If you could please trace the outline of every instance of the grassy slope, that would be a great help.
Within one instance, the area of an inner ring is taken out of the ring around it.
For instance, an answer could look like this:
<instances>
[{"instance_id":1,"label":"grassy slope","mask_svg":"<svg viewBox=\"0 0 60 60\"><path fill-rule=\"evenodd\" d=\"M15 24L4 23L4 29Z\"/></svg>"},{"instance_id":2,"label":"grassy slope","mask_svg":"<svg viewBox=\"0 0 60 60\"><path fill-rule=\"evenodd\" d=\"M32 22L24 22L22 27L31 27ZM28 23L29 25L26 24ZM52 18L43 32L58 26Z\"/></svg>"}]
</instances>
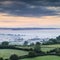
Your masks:
<instances>
[{"instance_id":1,"label":"grassy slope","mask_svg":"<svg viewBox=\"0 0 60 60\"><path fill-rule=\"evenodd\" d=\"M10 55L15 54L17 54L19 56L25 55L29 52L17 50L7 49L0 49L0 57L7 58L11 57L10 56Z\"/></svg>"},{"instance_id":2,"label":"grassy slope","mask_svg":"<svg viewBox=\"0 0 60 60\"><path fill-rule=\"evenodd\" d=\"M17 54L19 56L27 54L29 52L18 50L6 49L0 49L0 57L6 58L10 58L8 57L12 54ZM60 47L60 45L58 44L54 45L44 45L40 46L44 48L41 48L42 51L48 51L58 47ZM47 56L43 57L39 57L30 59L28 60L35 60L36 59L37 60L42 59L40 60L44 59L43 60L47 59L48 60L48 58L53 58L54 60L54 57L60 59L59 57L55 56L51 57L53 56ZM24 48L30 48L28 47L23 46L25 47L22 48L26 47ZM33 48L33 47L32 46L32 48ZM55 60L56 60L56 59L55 58Z\"/></svg>"},{"instance_id":3,"label":"grassy slope","mask_svg":"<svg viewBox=\"0 0 60 60\"><path fill-rule=\"evenodd\" d=\"M56 44L54 45L42 45L41 48L42 46L41 50L43 51L47 51L52 50L56 48L60 48L60 44Z\"/></svg>"},{"instance_id":4,"label":"grassy slope","mask_svg":"<svg viewBox=\"0 0 60 60\"><path fill-rule=\"evenodd\" d=\"M40 56L42 57L38 57L26 59L21 59L24 60L60 60L60 57L56 56Z\"/></svg>"},{"instance_id":5,"label":"grassy slope","mask_svg":"<svg viewBox=\"0 0 60 60\"><path fill-rule=\"evenodd\" d=\"M60 48L60 44L55 44L53 45L43 45L40 47L47 47L56 48Z\"/></svg>"},{"instance_id":6,"label":"grassy slope","mask_svg":"<svg viewBox=\"0 0 60 60\"><path fill-rule=\"evenodd\" d=\"M60 57L58 56L43 56L39 57L31 58L25 59L21 59L24 60L60 60ZM60 44L55 44L57 45L44 45L40 46L44 48L41 48L41 50L46 52L47 51L57 48L60 48Z\"/></svg>"},{"instance_id":7,"label":"grassy slope","mask_svg":"<svg viewBox=\"0 0 60 60\"><path fill-rule=\"evenodd\" d=\"M56 44L54 45L41 45L42 48L40 49L43 51L48 51L56 48L60 48L60 44ZM26 49L33 48L34 48L34 46L16 46L22 48L28 48Z\"/></svg>"},{"instance_id":8,"label":"grassy slope","mask_svg":"<svg viewBox=\"0 0 60 60\"><path fill-rule=\"evenodd\" d=\"M45 52L55 49L53 48L41 48L42 51Z\"/></svg>"}]
</instances>

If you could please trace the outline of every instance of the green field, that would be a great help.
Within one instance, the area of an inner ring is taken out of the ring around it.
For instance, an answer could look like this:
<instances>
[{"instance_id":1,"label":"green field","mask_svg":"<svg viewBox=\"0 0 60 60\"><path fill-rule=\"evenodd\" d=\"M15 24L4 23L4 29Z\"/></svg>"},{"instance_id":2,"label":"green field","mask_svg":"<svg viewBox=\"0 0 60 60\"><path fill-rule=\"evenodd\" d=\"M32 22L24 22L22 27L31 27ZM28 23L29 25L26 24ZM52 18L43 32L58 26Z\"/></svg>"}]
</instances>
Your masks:
<instances>
[{"instance_id":1,"label":"green field","mask_svg":"<svg viewBox=\"0 0 60 60\"><path fill-rule=\"evenodd\" d=\"M18 56L27 55L28 53L28 52L20 50L7 49L0 49L0 57L3 57L5 60L5 58L9 58L12 54L17 54ZM23 60L60 60L60 57L58 56L42 56L33 58L25 59L20 59ZM58 44L54 45L41 45L42 48L40 49L45 52L52 50L56 48L60 48L60 45ZM28 46L24 47L26 46L21 46L21 48L29 48L27 49L31 48ZM19 45L18 47L20 47ZM32 48L33 48L33 47L32 46Z\"/></svg>"},{"instance_id":2,"label":"green field","mask_svg":"<svg viewBox=\"0 0 60 60\"><path fill-rule=\"evenodd\" d=\"M45 52L48 51L52 50L56 48L60 48L60 44L56 44L54 45L41 45L41 50Z\"/></svg>"},{"instance_id":3,"label":"green field","mask_svg":"<svg viewBox=\"0 0 60 60\"><path fill-rule=\"evenodd\" d=\"M45 52L48 51L52 50L56 48L60 48L60 44L56 44L54 45L41 45L41 50ZM29 49L30 48L34 48L34 46L16 46L20 48L25 48Z\"/></svg>"},{"instance_id":4,"label":"green field","mask_svg":"<svg viewBox=\"0 0 60 60\"><path fill-rule=\"evenodd\" d=\"M60 44L56 44L54 45L41 45L41 47L47 47L56 48L60 48Z\"/></svg>"},{"instance_id":5,"label":"green field","mask_svg":"<svg viewBox=\"0 0 60 60\"><path fill-rule=\"evenodd\" d=\"M58 56L40 56L42 57L38 57L26 59L21 59L24 60L60 60L60 57Z\"/></svg>"},{"instance_id":6,"label":"green field","mask_svg":"<svg viewBox=\"0 0 60 60\"><path fill-rule=\"evenodd\" d=\"M7 49L0 49L0 57L7 58L8 58L13 54L18 54L16 55L20 56L28 54L28 52L19 50Z\"/></svg>"},{"instance_id":7,"label":"green field","mask_svg":"<svg viewBox=\"0 0 60 60\"><path fill-rule=\"evenodd\" d=\"M45 52L55 49L53 48L41 48L42 51Z\"/></svg>"}]
</instances>

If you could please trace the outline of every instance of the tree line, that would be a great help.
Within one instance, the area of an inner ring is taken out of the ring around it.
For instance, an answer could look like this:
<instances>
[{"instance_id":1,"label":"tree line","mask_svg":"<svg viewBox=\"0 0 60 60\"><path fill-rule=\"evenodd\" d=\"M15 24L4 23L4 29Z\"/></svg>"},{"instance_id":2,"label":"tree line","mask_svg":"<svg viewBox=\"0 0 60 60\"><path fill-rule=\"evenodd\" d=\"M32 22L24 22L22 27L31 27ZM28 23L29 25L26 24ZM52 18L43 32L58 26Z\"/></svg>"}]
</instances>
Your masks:
<instances>
[{"instance_id":1,"label":"tree line","mask_svg":"<svg viewBox=\"0 0 60 60\"><path fill-rule=\"evenodd\" d=\"M43 41L43 43L41 44L45 45L56 44L60 44L60 36L56 37L55 39L53 38L52 38L47 41Z\"/></svg>"}]
</instances>

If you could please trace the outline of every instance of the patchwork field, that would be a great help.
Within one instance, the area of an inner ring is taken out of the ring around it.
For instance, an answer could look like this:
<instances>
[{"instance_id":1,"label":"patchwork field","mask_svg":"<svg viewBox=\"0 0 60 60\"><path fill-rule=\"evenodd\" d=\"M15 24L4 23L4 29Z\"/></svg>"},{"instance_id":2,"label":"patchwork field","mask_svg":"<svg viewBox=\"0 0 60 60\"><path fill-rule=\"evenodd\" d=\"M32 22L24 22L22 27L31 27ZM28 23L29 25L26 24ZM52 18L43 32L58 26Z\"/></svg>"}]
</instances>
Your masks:
<instances>
[{"instance_id":1,"label":"patchwork field","mask_svg":"<svg viewBox=\"0 0 60 60\"><path fill-rule=\"evenodd\" d=\"M55 44L53 45L41 45L41 47L47 47L56 48L60 48L60 44Z\"/></svg>"},{"instance_id":2,"label":"patchwork field","mask_svg":"<svg viewBox=\"0 0 60 60\"><path fill-rule=\"evenodd\" d=\"M25 55L29 53L25 51L16 50L10 49L0 49L0 57L7 58L8 58L13 54L17 54L19 56Z\"/></svg>"},{"instance_id":3,"label":"patchwork field","mask_svg":"<svg viewBox=\"0 0 60 60\"><path fill-rule=\"evenodd\" d=\"M57 44L53 45L41 45L42 48L40 49L45 52L51 50L55 49L56 48L60 48L60 44Z\"/></svg>"},{"instance_id":4,"label":"patchwork field","mask_svg":"<svg viewBox=\"0 0 60 60\"><path fill-rule=\"evenodd\" d=\"M3 57L5 60L5 58L9 58L12 54L17 54L18 56L27 55L28 53L28 52L20 50L7 49L0 49L0 57ZM25 59L20 59L23 60L60 60L60 57L58 56L42 56L38 57ZM60 46L59 44L55 44L57 45L42 45L41 48L42 46L41 50L45 52L49 51L55 48L59 48ZM24 47L26 46L21 46L21 48L29 48L27 49L31 48L28 46ZM20 46L19 45L19 47L20 47ZM32 48L33 48L33 47L32 46Z\"/></svg>"},{"instance_id":5,"label":"patchwork field","mask_svg":"<svg viewBox=\"0 0 60 60\"><path fill-rule=\"evenodd\" d=\"M60 48L60 44L56 44L54 45L41 45L41 50L45 52L51 50L55 49L56 48ZM25 48L29 49L30 48L34 48L34 46L16 46L20 48Z\"/></svg>"}]
</instances>

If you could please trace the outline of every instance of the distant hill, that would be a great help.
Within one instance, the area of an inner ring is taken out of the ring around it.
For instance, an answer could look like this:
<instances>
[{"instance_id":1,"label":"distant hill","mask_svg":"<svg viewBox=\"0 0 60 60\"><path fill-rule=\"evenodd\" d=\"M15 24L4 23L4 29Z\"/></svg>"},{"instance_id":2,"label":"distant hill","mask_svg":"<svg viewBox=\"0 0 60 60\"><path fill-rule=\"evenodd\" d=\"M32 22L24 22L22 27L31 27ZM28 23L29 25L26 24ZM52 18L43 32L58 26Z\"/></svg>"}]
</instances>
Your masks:
<instances>
[{"instance_id":1,"label":"distant hill","mask_svg":"<svg viewBox=\"0 0 60 60\"><path fill-rule=\"evenodd\" d=\"M0 30L47 30L56 29L60 29L60 28L0 28Z\"/></svg>"}]
</instances>

